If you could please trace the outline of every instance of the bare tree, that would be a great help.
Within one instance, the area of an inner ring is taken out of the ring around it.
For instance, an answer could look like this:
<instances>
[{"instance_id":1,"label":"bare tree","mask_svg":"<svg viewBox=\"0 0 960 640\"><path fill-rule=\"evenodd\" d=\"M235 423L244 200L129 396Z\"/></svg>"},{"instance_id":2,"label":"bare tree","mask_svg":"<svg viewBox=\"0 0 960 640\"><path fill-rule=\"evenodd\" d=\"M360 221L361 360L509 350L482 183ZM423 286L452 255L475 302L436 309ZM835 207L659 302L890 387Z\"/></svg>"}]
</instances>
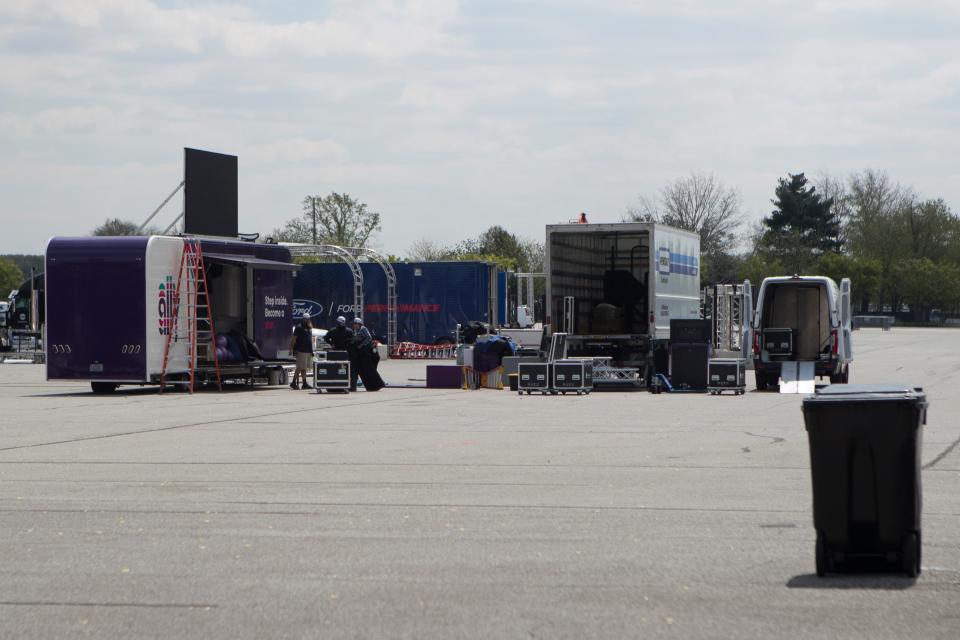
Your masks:
<instances>
[{"instance_id":1,"label":"bare tree","mask_svg":"<svg viewBox=\"0 0 960 640\"><path fill-rule=\"evenodd\" d=\"M147 236L160 234L161 230L156 227L150 226L141 230L139 225L131 221L117 218L107 218L105 222L91 231L91 235L96 236Z\"/></svg>"},{"instance_id":2,"label":"bare tree","mask_svg":"<svg viewBox=\"0 0 960 640\"><path fill-rule=\"evenodd\" d=\"M412 242L408 249L407 254L407 259L411 261L420 261L425 262L442 260L450 253L447 249L435 241L427 238L421 238Z\"/></svg>"},{"instance_id":3,"label":"bare tree","mask_svg":"<svg viewBox=\"0 0 960 640\"><path fill-rule=\"evenodd\" d=\"M701 236L701 252L707 256L716 256L728 252L735 241L737 231L742 221L741 205L742 199L738 190L724 186L713 174L692 173L688 176L678 179L663 188L657 202L641 196L639 208L628 211L628 220L655 221L696 232Z\"/></svg>"}]
</instances>

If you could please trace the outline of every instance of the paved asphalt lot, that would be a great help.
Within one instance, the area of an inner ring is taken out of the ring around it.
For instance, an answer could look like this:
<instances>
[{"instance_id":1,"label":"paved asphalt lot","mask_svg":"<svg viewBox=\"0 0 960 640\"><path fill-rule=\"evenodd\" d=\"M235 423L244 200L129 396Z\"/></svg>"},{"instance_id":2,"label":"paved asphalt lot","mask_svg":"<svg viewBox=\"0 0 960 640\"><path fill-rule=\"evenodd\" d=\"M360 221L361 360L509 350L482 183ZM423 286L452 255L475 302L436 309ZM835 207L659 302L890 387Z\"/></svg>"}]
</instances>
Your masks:
<instances>
[{"instance_id":1,"label":"paved asphalt lot","mask_svg":"<svg viewBox=\"0 0 960 640\"><path fill-rule=\"evenodd\" d=\"M960 630L960 331L901 329L856 332L852 382L906 382L926 387L932 404L923 434L923 574L915 581L888 574L815 578L808 449L798 397L749 391L745 396L593 394L588 397L521 397L505 392L395 388L343 397L272 388L250 391L157 394L149 388L94 397L83 384L44 381L40 365L0 364L0 638L459 638L747 638L796 637L866 638L958 638ZM385 362L381 371L395 386L424 376L424 362Z\"/></svg>"}]
</instances>

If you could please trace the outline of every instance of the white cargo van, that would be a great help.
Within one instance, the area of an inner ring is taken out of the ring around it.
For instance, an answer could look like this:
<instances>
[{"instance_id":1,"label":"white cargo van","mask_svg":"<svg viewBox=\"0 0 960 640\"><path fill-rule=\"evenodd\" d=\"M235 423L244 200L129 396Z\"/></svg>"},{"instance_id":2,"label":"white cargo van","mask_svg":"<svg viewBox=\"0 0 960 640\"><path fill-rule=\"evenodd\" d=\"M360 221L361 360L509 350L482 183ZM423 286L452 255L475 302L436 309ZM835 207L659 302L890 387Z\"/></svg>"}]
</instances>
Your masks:
<instances>
[{"instance_id":1,"label":"white cargo van","mask_svg":"<svg viewBox=\"0 0 960 640\"><path fill-rule=\"evenodd\" d=\"M829 376L831 383L847 383L849 378L849 365L852 360L850 280L845 278L838 287L834 280L823 276L791 276L765 278L760 287L752 324L754 368L757 388L761 390L777 386L784 363L805 363L804 369L817 377Z\"/></svg>"}]
</instances>

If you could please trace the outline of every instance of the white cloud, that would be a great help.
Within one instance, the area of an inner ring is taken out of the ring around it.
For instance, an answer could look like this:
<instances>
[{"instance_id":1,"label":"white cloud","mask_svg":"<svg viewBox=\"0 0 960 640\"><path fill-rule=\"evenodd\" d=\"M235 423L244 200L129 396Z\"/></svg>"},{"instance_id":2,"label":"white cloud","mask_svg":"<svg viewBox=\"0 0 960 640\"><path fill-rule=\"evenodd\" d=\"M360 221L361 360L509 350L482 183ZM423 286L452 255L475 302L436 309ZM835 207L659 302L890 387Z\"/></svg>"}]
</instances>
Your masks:
<instances>
[{"instance_id":1,"label":"white cloud","mask_svg":"<svg viewBox=\"0 0 960 640\"><path fill-rule=\"evenodd\" d=\"M84 233L108 215L141 219L181 179L181 147L192 146L240 155L241 227L265 232L297 214L304 194L346 190L385 215L381 245L395 254L423 235L451 243L498 223L526 236L541 237L544 225L588 210L596 220L617 220L636 197L692 170L715 172L725 183L744 189L748 212L765 212L777 177L787 171L824 169L841 175L868 165L887 168L894 177L960 207L953 155L960 139L960 66L953 51L959 13L941 2L919 6L884 0L854 9L855 2L822 2L799 19L788 3L748 0L726 3L609 0L480 5L443 0L334 0L298 17L288 4L282 17L241 3L161 5L149 0L69 2L8 0L0 8L0 220L23 219L15 234L0 235L0 251L39 250L48 233Z\"/></svg>"}]
</instances>

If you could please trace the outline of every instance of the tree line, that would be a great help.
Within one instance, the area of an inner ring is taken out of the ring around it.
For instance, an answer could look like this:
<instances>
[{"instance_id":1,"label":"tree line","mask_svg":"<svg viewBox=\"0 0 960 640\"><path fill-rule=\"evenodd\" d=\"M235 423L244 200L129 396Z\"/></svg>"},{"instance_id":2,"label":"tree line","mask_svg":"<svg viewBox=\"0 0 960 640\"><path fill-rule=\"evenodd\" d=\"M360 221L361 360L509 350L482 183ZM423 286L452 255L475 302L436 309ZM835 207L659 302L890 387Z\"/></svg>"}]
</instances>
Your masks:
<instances>
[{"instance_id":1,"label":"tree line","mask_svg":"<svg viewBox=\"0 0 960 640\"><path fill-rule=\"evenodd\" d=\"M955 315L960 307L960 220L941 198L927 198L891 179L885 172L867 169L842 179L827 175L812 181L802 172L778 179L769 215L745 230L740 192L725 186L713 175L693 174L666 185L656 198L641 197L639 207L628 210L627 220L654 220L700 233L704 283L760 282L764 277L795 274L826 275L836 280L851 277L854 308L860 313L902 313L908 310L912 320L927 322L935 309L942 315Z\"/></svg>"},{"instance_id":2,"label":"tree line","mask_svg":"<svg viewBox=\"0 0 960 640\"><path fill-rule=\"evenodd\" d=\"M654 221L693 231L701 237L701 282L706 283L760 282L765 276L817 274L839 279L850 276L857 313L904 313L906 309L915 321L930 321L933 311L953 315L960 311L960 220L942 199L924 197L880 171L869 169L842 178L826 175L810 180L804 173L788 174L773 187L772 209L758 223L747 225L740 190L724 185L714 174L692 173L668 183L657 194L641 196L636 206L627 209L624 221ZM326 196L308 195L302 200L300 214L267 235L274 240L367 248L382 229L382 215L349 194L333 192ZM480 260L494 262L512 271L535 272L543 271L544 241L520 237L496 224L475 237L447 245L425 237L412 243L404 256L388 255L393 261ZM137 232L135 223L110 218L91 233L95 235L127 235Z\"/></svg>"}]
</instances>

